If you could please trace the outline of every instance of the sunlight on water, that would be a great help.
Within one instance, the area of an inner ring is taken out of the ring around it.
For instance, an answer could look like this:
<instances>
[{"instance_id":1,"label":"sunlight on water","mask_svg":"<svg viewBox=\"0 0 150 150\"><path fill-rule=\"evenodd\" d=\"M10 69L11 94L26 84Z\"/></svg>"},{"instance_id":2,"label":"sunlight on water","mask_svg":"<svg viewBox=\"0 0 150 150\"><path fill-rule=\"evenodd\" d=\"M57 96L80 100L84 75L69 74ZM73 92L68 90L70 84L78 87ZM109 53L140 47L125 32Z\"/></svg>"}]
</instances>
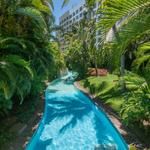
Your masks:
<instances>
[{"instance_id":1,"label":"sunlight on water","mask_svg":"<svg viewBox=\"0 0 150 150\"><path fill-rule=\"evenodd\" d=\"M126 145L123 140L118 133L114 128L102 111L98 109L89 99L89 98L82 93L73 86L73 84L66 84L66 80L58 80L47 87L46 96L46 107L45 114L41 123L38 130L28 146L26 150L125 150L127 149Z\"/></svg>"}]
</instances>

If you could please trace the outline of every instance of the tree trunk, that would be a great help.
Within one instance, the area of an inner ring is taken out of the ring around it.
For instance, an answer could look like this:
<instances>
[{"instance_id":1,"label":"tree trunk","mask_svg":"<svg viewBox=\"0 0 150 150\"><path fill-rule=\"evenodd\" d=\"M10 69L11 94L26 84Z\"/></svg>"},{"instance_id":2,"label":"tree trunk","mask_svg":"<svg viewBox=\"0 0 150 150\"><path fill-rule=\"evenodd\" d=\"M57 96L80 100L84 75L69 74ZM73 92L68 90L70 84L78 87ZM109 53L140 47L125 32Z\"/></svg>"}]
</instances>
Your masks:
<instances>
[{"instance_id":1,"label":"tree trunk","mask_svg":"<svg viewBox=\"0 0 150 150\"><path fill-rule=\"evenodd\" d=\"M126 86L124 78L125 70L125 56L126 55L122 54L121 59L121 66L120 70L121 76L121 88L123 92L126 90Z\"/></svg>"},{"instance_id":2,"label":"tree trunk","mask_svg":"<svg viewBox=\"0 0 150 150\"><path fill-rule=\"evenodd\" d=\"M121 69L121 76L123 76L125 71L125 55L123 53L121 56L121 65L120 63L121 67L120 65ZM113 29L114 35L117 41L119 42L120 38L119 40L119 36L117 32L117 28L115 24L113 27Z\"/></svg>"},{"instance_id":3,"label":"tree trunk","mask_svg":"<svg viewBox=\"0 0 150 150\"><path fill-rule=\"evenodd\" d=\"M123 53L121 56L120 67L121 81L121 87L122 91L125 91L126 87L125 80L124 82L124 77L123 77L125 73L125 56ZM119 42L120 41L119 36L118 32L117 34L117 28L115 24L113 27L113 29L114 35L117 41Z\"/></svg>"},{"instance_id":4,"label":"tree trunk","mask_svg":"<svg viewBox=\"0 0 150 150\"><path fill-rule=\"evenodd\" d=\"M122 54L121 59L121 66L120 73L121 71L121 76L124 76L125 72L125 56L126 55Z\"/></svg>"},{"instance_id":5,"label":"tree trunk","mask_svg":"<svg viewBox=\"0 0 150 150\"><path fill-rule=\"evenodd\" d=\"M98 72L97 63L95 63L95 66L96 76L98 76Z\"/></svg>"}]
</instances>

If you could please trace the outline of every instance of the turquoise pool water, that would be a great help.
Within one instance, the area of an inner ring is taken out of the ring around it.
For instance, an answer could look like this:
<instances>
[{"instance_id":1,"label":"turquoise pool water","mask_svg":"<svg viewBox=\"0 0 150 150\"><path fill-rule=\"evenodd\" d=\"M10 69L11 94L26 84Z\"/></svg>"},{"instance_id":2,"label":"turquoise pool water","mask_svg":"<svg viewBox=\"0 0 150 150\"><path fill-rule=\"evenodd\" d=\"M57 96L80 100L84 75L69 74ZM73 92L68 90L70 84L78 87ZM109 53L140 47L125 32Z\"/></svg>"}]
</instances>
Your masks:
<instances>
[{"instance_id":1,"label":"turquoise pool water","mask_svg":"<svg viewBox=\"0 0 150 150\"><path fill-rule=\"evenodd\" d=\"M38 129L32 138L29 144L26 149L29 150L128 150L127 145L124 141L121 136L114 127L101 109L98 109L87 96L82 93L82 92L75 88L73 84L66 84L64 80L56 80L47 88L45 98L46 96L46 101L45 112Z\"/></svg>"}]
</instances>

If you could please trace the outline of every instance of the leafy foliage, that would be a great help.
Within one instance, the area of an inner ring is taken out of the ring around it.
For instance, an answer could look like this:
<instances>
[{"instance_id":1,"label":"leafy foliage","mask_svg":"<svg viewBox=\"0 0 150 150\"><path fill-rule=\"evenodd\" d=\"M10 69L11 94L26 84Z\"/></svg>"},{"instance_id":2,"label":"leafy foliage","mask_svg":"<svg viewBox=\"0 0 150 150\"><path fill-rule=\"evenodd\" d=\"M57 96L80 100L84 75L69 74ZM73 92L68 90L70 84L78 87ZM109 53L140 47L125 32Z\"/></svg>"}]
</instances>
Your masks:
<instances>
[{"instance_id":1,"label":"leafy foliage","mask_svg":"<svg viewBox=\"0 0 150 150\"><path fill-rule=\"evenodd\" d=\"M105 59L105 57L108 52L107 47L104 45L108 45L111 41L110 47L109 45L111 59L114 62L111 64L116 64L117 68L118 67L120 63L120 59L123 54L126 54L126 58L132 62L133 61L128 54L128 53L132 53L132 57L135 54L133 54L137 49L138 45L145 42L149 41L149 26L150 28L149 19L149 7L150 3L149 0L143 0L145 1L137 0L128 1L126 0L116 0L118 1L112 0L113 1L108 0L104 0L103 2L102 0L99 10L100 15L101 13L101 18L98 23L98 28L101 32L101 38L99 42L101 43L101 53L104 53L101 58ZM110 40L110 35L113 35L113 39ZM114 69L114 66L110 67Z\"/></svg>"},{"instance_id":2,"label":"leafy foliage","mask_svg":"<svg viewBox=\"0 0 150 150\"><path fill-rule=\"evenodd\" d=\"M53 68L60 63L53 63L59 60L59 56L55 54L55 50L52 50L52 47L50 43L52 28L54 25L52 12L51 8L53 8L52 2L51 0L47 1L37 0L39 1L31 0L12 0L11 2L7 0L1 0L0 3L0 110L1 114L4 114L16 104L22 104L25 98L30 95L34 94L36 95L43 90L44 84L44 80L46 80L51 76L56 76L59 72L55 72Z\"/></svg>"},{"instance_id":3,"label":"leafy foliage","mask_svg":"<svg viewBox=\"0 0 150 150\"><path fill-rule=\"evenodd\" d=\"M105 37L101 38L104 40L105 39L107 34L114 25L116 25L117 22L121 21L123 22L119 25L122 26L126 21L127 23L131 20L137 16L142 13L148 8L150 4L149 0L129 0L131 1L123 0L105 0L103 1L102 2L99 11L102 15L102 16L98 24L99 28L101 28L102 34Z\"/></svg>"},{"instance_id":4,"label":"leafy foliage","mask_svg":"<svg viewBox=\"0 0 150 150\"><path fill-rule=\"evenodd\" d=\"M147 43L141 44L138 48L138 49L136 53L136 58L133 63L133 65L136 69L137 70L141 69L140 68L140 67L144 67L145 68L150 67L150 42L145 42Z\"/></svg>"},{"instance_id":5,"label":"leafy foliage","mask_svg":"<svg viewBox=\"0 0 150 150\"><path fill-rule=\"evenodd\" d=\"M145 121L149 122L150 118L150 89L146 83L141 86L140 87L137 91L134 91L130 93L126 96L126 100L122 107L121 112L120 112L123 119L126 124L128 125L132 123L140 123L141 126L143 126L143 121Z\"/></svg>"},{"instance_id":6,"label":"leafy foliage","mask_svg":"<svg viewBox=\"0 0 150 150\"><path fill-rule=\"evenodd\" d=\"M131 125L131 124L144 127L144 122L148 122L149 125L150 117L150 86L149 88L150 78L149 76L150 72L150 57L149 53L150 25L150 14L149 16L150 8L150 0L102 0L100 5L99 10L97 13L101 16L98 22L97 27L101 33L101 37L99 41L100 47L96 54L97 58L93 57L94 51L90 45L89 48L87 43L87 55L83 56L88 56L89 59L87 68L90 64L95 58L99 60L100 66L107 67L111 71L117 70L117 73L120 77L120 70L122 69L123 63L122 63L120 68L120 62L122 62L122 57L124 54L126 63L124 66L128 69L135 73L127 72L121 79L123 84L126 89L125 91L118 91L118 95L122 97L123 103L117 110L121 109L120 113L123 120L127 125ZM73 40L74 44L71 48L73 50L69 53L70 59L68 60L73 61L73 65L78 62L80 63L76 66L83 64L80 62L82 57L77 49L81 50L80 45L83 38L84 40L84 34L88 35L90 32L94 33L95 27L92 31L87 29L85 34L83 29L78 33L82 33L82 35L78 34ZM96 94L106 88L103 83L98 90L96 83L92 84L89 84L89 81L85 81L84 84L94 94ZM119 101L116 97L112 98L115 94L115 90L113 89L104 94L107 100L111 98L110 102L114 104L117 100L117 104L119 104ZM90 9L92 9L93 5L96 1L94 0L86 0L87 4ZM110 41L110 39L110 33L112 37ZM87 40L91 44L94 40L90 42ZM119 92L124 92L120 94ZM81 37L81 39L77 37ZM102 98L102 94L100 98Z\"/></svg>"},{"instance_id":7,"label":"leafy foliage","mask_svg":"<svg viewBox=\"0 0 150 150\"><path fill-rule=\"evenodd\" d=\"M88 68L88 67L92 67L97 68L98 62L99 51L97 50L95 42L96 42L96 38L95 37L96 33L96 29L95 20L91 18L90 17L87 21L85 18L86 18L86 14L84 17L85 17L79 24L75 24L72 29L72 32L68 35L66 35L66 39L68 39L69 43L70 43L68 51L66 55L66 57L67 61L70 66L69 67L79 72L80 76L84 77L87 72Z\"/></svg>"}]
</instances>

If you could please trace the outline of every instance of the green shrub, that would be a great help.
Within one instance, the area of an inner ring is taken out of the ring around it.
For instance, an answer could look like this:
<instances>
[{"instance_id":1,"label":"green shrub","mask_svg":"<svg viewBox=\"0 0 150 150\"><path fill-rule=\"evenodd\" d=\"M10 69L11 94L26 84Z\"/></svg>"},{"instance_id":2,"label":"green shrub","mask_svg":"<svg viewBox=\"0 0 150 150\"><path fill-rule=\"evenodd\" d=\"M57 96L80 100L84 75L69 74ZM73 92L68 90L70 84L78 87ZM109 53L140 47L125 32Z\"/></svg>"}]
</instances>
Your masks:
<instances>
[{"instance_id":1,"label":"green shrub","mask_svg":"<svg viewBox=\"0 0 150 150\"><path fill-rule=\"evenodd\" d=\"M150 89L147 84L148 83L143 83L142 85L140 84L136 89L136 91L134 87L134 91L130 91L125 97L126 100L122 106L120 113L123 120L127 125L132 125L132 123L138 123L139 126L143 126L143 121L150 121ZM137 86L136 84L135 86Z\"/></svg>"}]
</instances>

